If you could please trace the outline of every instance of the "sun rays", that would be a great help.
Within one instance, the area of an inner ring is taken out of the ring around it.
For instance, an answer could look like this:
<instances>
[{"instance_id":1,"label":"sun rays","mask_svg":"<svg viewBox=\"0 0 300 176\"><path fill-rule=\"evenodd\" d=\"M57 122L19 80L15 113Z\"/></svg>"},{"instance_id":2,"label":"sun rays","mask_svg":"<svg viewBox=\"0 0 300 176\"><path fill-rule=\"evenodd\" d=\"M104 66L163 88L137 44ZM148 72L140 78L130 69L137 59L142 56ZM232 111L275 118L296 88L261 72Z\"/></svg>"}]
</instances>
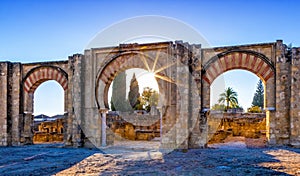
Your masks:
<instances>
[{"instance_id":1,"label":"sun rays","mask_svg":"<svg viewBox=\"0 0 300 176\"><path fill-rule=\"evenodd\" d=\"M177 83L173 79L169 77L164 75L165 74L159 73L177 64L177 62L167 63L166 65L159 67L161 68L156 69L157 64L160 57L161 53L164 53L160 50L159 49L156 53L152 68L151 69L148 63L147 58L150 58L148 57L147 57L143 54L142 53L140 58L148 72L153 75L154 78L156 78L172 83ZM167 57L166 59L168 59L168 54Z\"/></svg>"}]
</instances>

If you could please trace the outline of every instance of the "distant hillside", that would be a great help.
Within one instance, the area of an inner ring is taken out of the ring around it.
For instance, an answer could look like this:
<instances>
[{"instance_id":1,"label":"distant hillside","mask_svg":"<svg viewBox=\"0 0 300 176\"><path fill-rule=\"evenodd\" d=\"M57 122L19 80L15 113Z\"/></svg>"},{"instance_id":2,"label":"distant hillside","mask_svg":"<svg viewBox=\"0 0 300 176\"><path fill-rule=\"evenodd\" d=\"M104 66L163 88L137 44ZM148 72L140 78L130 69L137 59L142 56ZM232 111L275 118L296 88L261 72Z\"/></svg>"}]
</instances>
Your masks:
<instances>
[{"instance_id":1,"label":"distant hillside","mask_svg":"<svg viewBox=\"0 0 300 176\"><path fill-rule=\"evenodd\" d=\"M51 117L48 116L43 114L39 114L41 115L34 116L34 121L38 122L45 121L55 121L53 120L64 118L64 115L55 115Z\"/></svg>"}]
</instances>

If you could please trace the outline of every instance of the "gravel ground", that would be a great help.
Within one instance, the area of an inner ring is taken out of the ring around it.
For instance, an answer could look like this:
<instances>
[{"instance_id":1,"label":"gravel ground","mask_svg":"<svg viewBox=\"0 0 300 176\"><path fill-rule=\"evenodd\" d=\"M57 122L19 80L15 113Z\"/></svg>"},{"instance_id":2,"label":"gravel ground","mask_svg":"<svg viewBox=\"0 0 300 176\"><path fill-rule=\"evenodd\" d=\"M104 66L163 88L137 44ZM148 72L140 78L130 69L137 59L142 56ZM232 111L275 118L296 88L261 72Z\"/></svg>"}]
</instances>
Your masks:
<instances>
[{"instance_id":1,"label":"gravel ground","mask_svg":"<svg viewBox=\"0 0 300 176\"><path fill-rule=\"evenodd\" d=\"M0 147L0 175L145 175L211 175L291 175L300 175L300 149L295 149L286 147L274 148L247 148L245 144L235 140L234 142L211 146L214 148L202 149L194 149L186 151L175 151L169 152L161 151L154 147L151 149L150 143L144 142L139 142L140 145L133 145L138 147L130 147L127 142L122 147L121 143L113 147L105 148L101 150L80 148L81 149L63 148L58 144L48 144L17 147ZM152 147L158 145L155 142Z\"/></svg>"}]
</instances>

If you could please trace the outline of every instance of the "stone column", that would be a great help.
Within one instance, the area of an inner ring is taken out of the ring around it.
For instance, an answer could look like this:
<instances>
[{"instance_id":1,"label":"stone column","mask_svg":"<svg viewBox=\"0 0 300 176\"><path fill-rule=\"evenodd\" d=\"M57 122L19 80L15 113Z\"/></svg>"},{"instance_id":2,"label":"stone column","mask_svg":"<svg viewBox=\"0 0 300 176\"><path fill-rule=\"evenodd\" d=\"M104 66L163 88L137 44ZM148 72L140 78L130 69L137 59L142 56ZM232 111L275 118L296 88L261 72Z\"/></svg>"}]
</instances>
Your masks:
<instances>
[{"instance_id":1,"label":"stone column","mask_svg":"<svg viewBox=\"0 0 300 176\"><path fill-rule=\"evenodd\" d=\"M20 141L24 144L33 144L33 117L32 112L24 112L24 128L23 139Z\"/></svg>"},{"instance_id":2,"label":"stone column","mask_svg":"<svg viewBox=\"0 0 300 176\"><path fill-rule=\"evenodd\" d=\"M8 109L9 109L7 101L8 101L8 64L10 63L4 62L0 62L0 99L1 103L0 110L0 146L7 146L8 144L8 133L7 135L8 129Z\"/></svg>"},{"instance_id":3,"label":"stone column","mask_svg":"<svg viewBox=\"0 0 300 176\"><path fill-rule=\"evenodd\" d=\"M285 45L279 40L276 45L276 77L275 75L276 81L276 111L274 119L272 119L272 122L274 122L274 129L273 133L276 140L274 143L276 142L277 145L287 144L289 143L290 129L290 104L291 90L290 92L291 86L291 63L290 58L286 55L287 49Z\"/></svg>"},{"instance_id":4,"label":"stone column","mask_svg":"<svg viewBox=\"0 0 300 176\"><path fill-rule=\"evenodd\" d=\"M102 138L101 142L101 146L104 147L106 146L106 115L108 111L108 109L104 108L105 109L100 109L99 111L101 115L101 140Z\"/></svg>"},{"instance_id":5,"label":"stone column","mask_svg":"<svg viewBox=\"0 0 300 176\"><path fill-rule=\"evenodd\" d=\"M161 107L157 107L158 111L159 111L160 121L160 144L162 141L162 116L164 108L163 106Z\"/></svg>"},{"instance_id":6,"label":"stone column","mask_svg":"<svg viewBox=\"0 0 300 176\"><path fill-rule=\"evenodd\" d=\"M268 142L269 145L275 145L276 143L276 133L275 135L276 127L276 101L275 96L276 98L275 87L275 79L273 75L265 84L265 98L264 107L266 114L266 135Z\"/></svg>"},{"instance_id":7,"label":"stone column","mask_svg":"<svg viewBox=\"0 0 300 176\"><path fill-rule=\"evenodd\" d=\"M292 48L292 57L291 82L291 96L290 101L291 105L290 114L290 145L291 145L295 147L300 148L300 104L299 106L300 98L299 96L300 92L300 47L296 48Z\"/></svg>"}]
</instances>

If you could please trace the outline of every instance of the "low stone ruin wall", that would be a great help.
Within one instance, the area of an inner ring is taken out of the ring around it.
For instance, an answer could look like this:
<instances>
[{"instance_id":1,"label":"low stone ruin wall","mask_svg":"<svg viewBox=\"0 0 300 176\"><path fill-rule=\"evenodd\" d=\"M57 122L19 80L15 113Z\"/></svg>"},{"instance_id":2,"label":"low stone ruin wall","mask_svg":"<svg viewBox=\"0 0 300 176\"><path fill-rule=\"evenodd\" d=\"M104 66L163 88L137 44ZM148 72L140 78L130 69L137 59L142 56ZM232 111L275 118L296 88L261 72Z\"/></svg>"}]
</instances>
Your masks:
<instances>
[{"instance_id":1,"label":"low stone ruin wall","mask_svg":"<svg viewBox=\"0 0 300 176\"><path fill-rule=\"evenodd\" d=\"M247 138L261 138L265 137L266 129L266 117L264 113L217 113L211 112L208 118L208 134L209 144L213 143L217 143L224 142L225 139L229 136L241 136Z\"/></svg>"},{"instance_id":2,"label":"low stone ruin wall","mask_svg":"<svg viewBox=\"0 0 300 176\"><path fill-rule=\"evenodd\" d=\"M160 123L159 116L147 115L142 115L134 114L128 115L108 114L107 117L107 125L114 134L119 137L131 140L151 140L156 137L160 137Z\"/></svg>"},{"instance_id":3,"label":"low stone ruin wall","mask_svg":"<svg viewBox=\"0 0 300 176\"><path fill-rule=\"evenodd\" d=\"M64 140L64 131L66 123L65 124L65 119L57 119L53 121L48 121L38 122L34 124L34 130L33 143L53 142L63 142Z\"/></svg>"},{"instance_id":4,"label":"low stone ruin wall","mask_svg":"<svg viewBox=\"0 0 300 176\"><path fill-rule=\"evenodd\" d=\"M33 139L34 143L38 143L51 142L63 142L63 138L64 138L63 134L59 134L55 133L52 134L44 132L36 132L34 135Z\"/></svg>"}]
</instances>

